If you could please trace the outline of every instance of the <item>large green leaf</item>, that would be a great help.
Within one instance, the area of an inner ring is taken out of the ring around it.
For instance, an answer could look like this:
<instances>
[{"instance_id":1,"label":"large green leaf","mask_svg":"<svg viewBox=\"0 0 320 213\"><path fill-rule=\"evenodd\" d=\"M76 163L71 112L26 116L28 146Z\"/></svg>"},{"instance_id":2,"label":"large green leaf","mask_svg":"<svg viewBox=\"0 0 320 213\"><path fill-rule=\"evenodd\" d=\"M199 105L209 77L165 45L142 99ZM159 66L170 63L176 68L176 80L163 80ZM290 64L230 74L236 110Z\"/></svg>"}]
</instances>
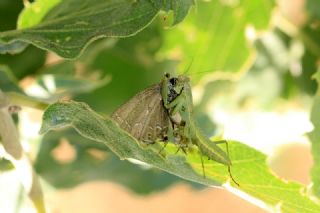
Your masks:
<instances>
[{"instance_id":1,"label":"large green leaf","mask_svg":"<svg viewBox=\"0 0 320 213\"><path fill-rule=\"evenodd\" d=\"M236 72L247 66L248 60L252 59L252 51L249 46L245 34L248 27L257 30L262 30L268 27L269 22L274 5L274 1L266 0L261 0L247 1L199 1L196 10L192 10L183 22L175 28L169 30L164 34L165 38L165 42L162 49L161 57L178 57L182 62L181 67L184 72L189 65L188 73L195 73L213 71L227 71Z\"/></svg>"},{"instance_id":2,"label":"large green leaf","mask_svg":"<svg viewBox=\"0 0 320 213\"><path fill-rule=\"evenodd\" d=\"M155 169L147 169L139 165L135 165L127 161L121 161L118 157L108 150L107 146L102 143L96 143L90 140L85 139L72 129L67 129L69 130L58 132L51 132L45 135L43 139L36 159L35 166L37 173L43 177L48 182L52 185L59 188L71 187L87 181L98 180L103 180L115 182L127 187L136 193L144 194L165 188L172 184L182 180L175 176ZM75 151L75 155L73 159L66 162L63 162L56 158L51 154L61 145L67 143ZM131 178L127 178L129 174Z\"/></svg>"},{"instance_id":3,"label":"large green leaf","mask_svg":"<svg viewBox=\"0 0 320 213\"><path fill-rule=\"evenodd\" d=\"M113 121L108 118L104 118L93 111L85 104L77 102L60 102L50 106L44 113L41 133L66 127L71 127L84 137L104 144L122 159L135 159L146 163L155 167L176 175L185 179L211 186L218 185L230 180L228 172L225 166L210 160L204 159L204 164L206 177L203 176L201 162L201 158L196 149L186 155L179 153L175 154L177 147L170 144L165 148L165 153L159 154L162 145L157 143L153 145L145 146L141 144L117 126ZM229 146L230 156L233 164L231 169L234 177L240 185L239 187L232 182L229 182L232 186L261 200L269 206L273 208L279 208L284 212L320 212L320 206L312 201L306 194L306 190L302 185L291 182L285 182L273 175L266 166L266 157L257 151L237 142L231 142Z\"/></svg>"},{"instance_id":4,"label":"large green leaf","mask_svg":"<svg viewBox=\"0 0 320 213\"><path fill-rule=\"evenodd\" d=\"M4 32L0 34L0 42L6 45L16 41L22 41L33 44L41 48L53 51L63 57L68 58L73 58L79 55L85 46L92 41L102 37L124 37L133 35L140 31L150 23L160 10L174 10L176 13L175 23L179 22L186 15L188 10L192 3L191 1L181 1L177 0L167 6L168 1L144 0L135 1L129 0L84 0L80 1L76 0L65 0L52 9L41 23L32 27L18 30ZM26 24L21 24L22 27L31 26L39 21L39 19L29 15L25 15L19 21ZM37 14L40 18L44 16L43 12ZM34 23L28 24L28 19L37 19L30 21ZM47 11L47 7L43 10ZM24 11L26 14L28 11Z\"/></svg>"}]
</instances>

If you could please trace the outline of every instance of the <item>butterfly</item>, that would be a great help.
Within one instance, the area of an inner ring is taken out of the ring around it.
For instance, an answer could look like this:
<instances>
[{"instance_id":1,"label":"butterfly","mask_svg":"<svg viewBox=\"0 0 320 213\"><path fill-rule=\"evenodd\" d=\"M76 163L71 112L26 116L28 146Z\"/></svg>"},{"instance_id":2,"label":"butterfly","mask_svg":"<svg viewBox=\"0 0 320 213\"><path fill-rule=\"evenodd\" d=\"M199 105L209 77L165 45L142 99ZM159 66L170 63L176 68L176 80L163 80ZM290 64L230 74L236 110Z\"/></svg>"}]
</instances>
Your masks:
<instances>
[{"instance_id":1,"label":"butterfly","mask_svg":"<svg viewBox=\"0 0 320 213\"><path fill-rule=\"evenodd\" d=\"M161 94L161 88L162 84L160 83L151 86L133 96L132 98L121 106L113 113L112 113L111 117L122 129L130 133L134 137L138 140L148 144L152 144L157 141L168 142L168 132L172 125L167 109L163 106L163 100Z\"/></svg>"}]
</instances>

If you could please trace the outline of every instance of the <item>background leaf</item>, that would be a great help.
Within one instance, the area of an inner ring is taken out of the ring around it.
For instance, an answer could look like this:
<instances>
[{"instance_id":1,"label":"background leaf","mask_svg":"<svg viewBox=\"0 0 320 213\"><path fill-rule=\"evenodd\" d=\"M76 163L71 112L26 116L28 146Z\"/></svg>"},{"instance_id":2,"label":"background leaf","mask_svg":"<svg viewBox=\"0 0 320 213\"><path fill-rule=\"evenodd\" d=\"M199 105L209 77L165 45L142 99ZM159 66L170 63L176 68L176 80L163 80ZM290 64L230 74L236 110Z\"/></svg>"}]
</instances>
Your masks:
<instances>
[{"instance_id":1,"label":"background leaf","mask_svg":"<svg viewBox=\"0 0 320 213\"><path fill-rule=\"evenodd\" d=\"M135 1L127 0L110 0L106 1L100 0L85 0L80 2L76 0L66 0L59 4L46 15L46 17L39 25L21 30L11 31L4 32L0 34L0 40L3 43L10 43L18 40L33 44L41 48L52 51L66 58L73 58L79 55L85 46L92 41L102 37L123 37L133 35L145 28L152 20L163 6L163 0L159 3L146 0ZM175 22L181 20L186 14L185 10L191 6L190 2L185 3L181 1L176 1L172 6L175 11L178 12ZM21 27L30 26L39 21L44 14L40 13L37 18L32 18L29 25L30 15L25 15L20 19ZM178 5L188 5L181 7ZM168 9L172 9L170 6Z\"/></svg>"},{"instance_id":2,"label":"background leaf","mask_svg":"<svg viewBox=\"0 0 320 213\"><path fill-rule=\"evenodd\" d=\"M26 6L22 12L20 13L17 25L18 30L19 29L28 28L38 24L51 9L59 3L62 1L60 0L38 0L31 3L26 4Z\"/></svg>"},{"instance_id":3,"label":"background leaf","mask_svg":"<svg viewBox=\"0 0 320 213\"><path fill-rule=\"evenodd\" d=\"M241 71L241 68L247 68L248 64L248 60L252 60L252 52L245 34L249 27L259 30L267 28L269 23L271 12L274 6L273 1L265 0L260 0L256 1L199 1L196 10L193 10L180 25L173 29L168 30L164 36L165 40L162 50L159 54L163 57L174 57L182 61L180 68L180 72L185 72L189 65L188 74L195 73L201 73L193 76L193 78L208 74L209 71L214 72L219 71L236 72Z\"/></svg>"}]
</instances>

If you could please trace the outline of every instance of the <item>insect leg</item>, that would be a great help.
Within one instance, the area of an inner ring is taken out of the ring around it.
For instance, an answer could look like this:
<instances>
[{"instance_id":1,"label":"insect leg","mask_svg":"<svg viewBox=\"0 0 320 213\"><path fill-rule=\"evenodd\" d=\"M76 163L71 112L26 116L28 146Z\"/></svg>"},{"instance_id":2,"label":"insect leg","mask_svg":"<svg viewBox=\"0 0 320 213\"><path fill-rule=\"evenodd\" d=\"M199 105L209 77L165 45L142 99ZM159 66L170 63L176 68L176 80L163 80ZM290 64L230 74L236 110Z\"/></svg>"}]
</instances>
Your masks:
<instances>
[{"instance_id":1,"label":"insect leg","mask_svg":"<svg viewBox=\"0 0 320 213\"><path fill-rule=\"evenodd\" d=\"M167 104L165 104L165 107L170 110L170 115L172 116L179 112L182 106L183 106L187 103L185 103L185 97L181 94L177 96L174 100Z\"/></svg>"},{"instance_id":2,"label":"insect leg","mask_svg":"<svg viewBox=\"0 0 320 213\"><path fill-rule=\"evenodd\" d=\"M229 153L228 142L226 140L223 140L219 141L212 141L216 144L222 144L222 143L226 145L226 149L228 156L230 156ZM234 183L238 186L240 186L239 183L236 182L232 175L231 170L231 165L228 165L228 172L230 177Z\"/></svg>"},{"instance_id":3,"label":"insect leg","mask_svg":"<svg viewBox=\"0 0 320 213\"><path fill-rule=\"evenodd\" d=\"M174 153L177 154L180 150L184 151L182 152L187 155L187 153L185 149L182 145L179 144L177 151Z\"/></svg>"},{"instance_id":4,"label":"insect leg","mask_svg":"<svg viewBox=\"0 0 320 213\"><path fill-rule=\"evenodd\" d=\"M200 157L202 166L203 176L205 179L206 177L204 165L203 159L203 155L201 151L202 150L198 150L200 151Z\"/></svg>"},{"instance_id":5,"label":"insect leg","mask_svg":"<svg viewBox=\"0 0 320 213\"><path fill-rule=\"evenodd\" d=\"M158 154L161 154L162 152L166 147L168 143L168 141L164 141L163 140L164 144L160 150L159 150Z\"/></svg>"}]
</instances>

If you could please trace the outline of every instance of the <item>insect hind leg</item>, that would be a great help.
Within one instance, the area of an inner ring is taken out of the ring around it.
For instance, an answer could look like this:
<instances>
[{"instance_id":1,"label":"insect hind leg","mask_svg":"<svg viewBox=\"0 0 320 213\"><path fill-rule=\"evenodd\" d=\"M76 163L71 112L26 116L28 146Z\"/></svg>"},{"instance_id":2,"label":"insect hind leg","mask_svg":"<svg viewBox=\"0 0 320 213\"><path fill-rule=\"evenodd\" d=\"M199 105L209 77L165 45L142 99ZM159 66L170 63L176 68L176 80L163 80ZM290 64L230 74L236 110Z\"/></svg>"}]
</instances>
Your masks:
<instances>
[{"instance_id":1,"label":"insect hind leg","mask_svg":"<svg viewBox=\"0 0 320 213\"><path fill-rule=\"evenodd\" d=\"M226 146L226 151L228 155L229 156L230 156L229 153L229 149L227 140L222 140L218 141L212 141L216 144L225 144ZM228 167L228 172L231 179L237 186L240 186L238 182L233 178L231 171L231 167L232 163L231 165L226 166Z\"/></svg>"},{"instance_id":2,"label":"insect hind leg","mask_svg":"<svg viewBox=\"0 0 320 213\"><path fill-rule=\"evenodd\" d=\"M201 151L200 152L200 156L202 168L203 173L203 177L206 178L205 170L204 166L203 155Z\"/></svg>"},{"instance_id":3,"label":"insect hind leg","mask_svg":"<svg viewBox=\"0 0 320 213\"><path fill-rule=\"evenodd\" d=\"M160 141L164 143L164 144L160 150L159 150L158 154L161 154L166 147L168 143L168 141Z\"/></svg>"}]
</instances>

